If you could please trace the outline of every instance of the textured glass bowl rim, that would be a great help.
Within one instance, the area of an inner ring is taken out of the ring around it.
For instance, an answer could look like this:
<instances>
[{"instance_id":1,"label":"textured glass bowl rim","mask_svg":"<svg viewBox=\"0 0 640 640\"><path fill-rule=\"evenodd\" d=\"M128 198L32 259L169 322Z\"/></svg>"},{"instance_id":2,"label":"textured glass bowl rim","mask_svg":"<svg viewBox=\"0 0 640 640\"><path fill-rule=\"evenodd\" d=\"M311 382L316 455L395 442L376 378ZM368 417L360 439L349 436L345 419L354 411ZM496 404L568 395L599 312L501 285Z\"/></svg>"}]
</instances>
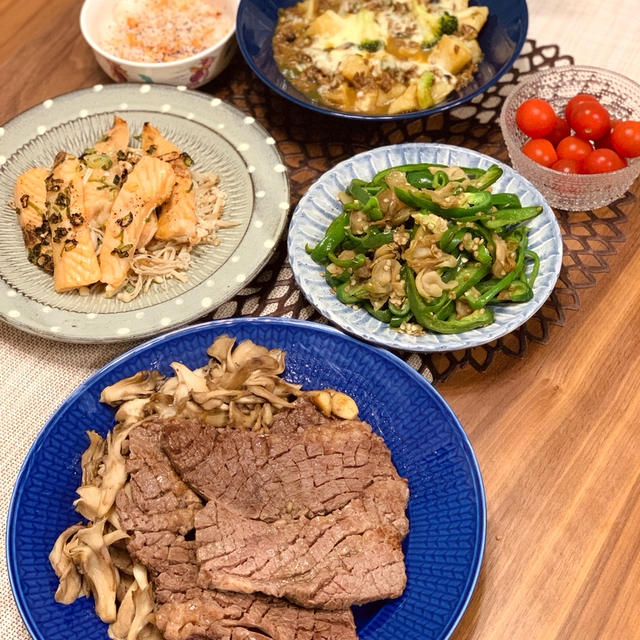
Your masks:
<instances>
[{"instance_id":1,"label":"textured glass bowl rim","mask_svg":"<svg viewBox=\"0 0 640 640\"><path fill-rule=\"evenodd\" d=\"M566 65L536 72L532 74L527 74L524 78L510 93L505 100L502 107L499 120L501 131L507 145L511 145L508 150L510 155L515 154L518 162L522 162L533 171L537 171L560 180L563 173L544 166L533 161L521 151L519 142L508 126L506 116L507 110L516 100L516 93L521 89L537 82L544 77L562 74L569 71L583 71L598 74L604 73L620 79L635 86L640 93L640 85L630 78L612 70L586 65ZM586 186L597 188L603 175L615 177L629 177L634 180L640 173L640 158L632 158L627 167L603 174L567 174L572 182L582 183Z\"/></svg>"},{"instance_id":2,"label":"textured glass bowl rim","mask_svg":"<svg viewBox=\"0 0 640 640\"><path fill-rule=\"evenodd\" d=\"M350 344L352 348L370 352L393 366L398 367L415 380L441 407L449 419L449 423L459 434L461 447L465 450L478 502L478 536L474 551L475 565L466 580L466 592L458 601L458 614L449 621L449 631L439 640L448 640L454 632L466 610L476 588L483 561L486 544L487 516L486 495L482 475L475 452L467 435L458 418L444 398L423 376L396 355L386 350L355 339L332 327L306 320L267 316L263 317L233 318L206 322L177 329L147 341L128 350L108 363L92 374L73 391L57 408L36 437L24 458L13 488L7 517L6 544L6 560L12 593L19 612L28 631L35 640L48 640L40 632L25 601L19 571L13 551L17 541L17 504L30 470L32 457L39 449L45 436L59 420L59 416L71 407L84 393L89 386L128 360L162 343L177 340L189 333L205 333L213 328L223 327L232 332L235 326L258 324L278 324L295 331L310 331L332 335Z\"/></svg>"},{"instance_id":3,"label":"textured glass bowl rim","mask_svg":"<svg viewBox=\"0 0 640 640\"><path fill-rule=\"evenodd\" d=\"M83 37L89 46L98 54L109 60L118 64L140 69L150 69L155 70L174 69L200 60L222 49L224 46L235 34L236 22L233 20L229 31L225 34L223 38L210 47L188 57L168 62L144 62L128 60L114 55L108 52L99 45L93 37L87 24L87 20L86 15L88 11L88 6L95 0L84 0L80 14L80 29Z\"/></svg>"},{"instance_id":4,"label":"textured glass bowl rim","mask_svg":"<svg viewBox=\"0 0 640 640\"><path fill-rule=\"evenodd\" d=\"M301 106L322 114L354 120L373 121L391 121L422 118L458 107L484 92L496 83L505 73L509 71L519 56L526 40L528 29L528 8L526 0L509 0L519 3L523 24L519 39L515 44L513 53L507 62L498 70L494 76L480 87L468 95L460 97L450 102L445 101L425 110L413 111L390 115L374 115L345 112L312 102L291 94L272 82L265 76L249 51L248 46L244 38L242 26L247 10L247 0L240 0L237 16L236 33L239 48L245 60L256 75L271 89L283 97Z\"/></svg>"}]
</instances>

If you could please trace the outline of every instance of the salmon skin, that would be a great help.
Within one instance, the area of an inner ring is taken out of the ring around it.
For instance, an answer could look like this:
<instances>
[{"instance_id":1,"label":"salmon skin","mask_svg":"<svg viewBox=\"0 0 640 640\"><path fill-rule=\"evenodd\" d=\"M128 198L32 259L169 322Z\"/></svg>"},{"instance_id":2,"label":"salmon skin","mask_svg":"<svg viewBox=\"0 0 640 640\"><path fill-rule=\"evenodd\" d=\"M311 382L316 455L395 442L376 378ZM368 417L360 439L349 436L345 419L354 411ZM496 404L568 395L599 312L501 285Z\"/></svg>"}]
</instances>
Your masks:
<instances>
[{"instance_id":1,"label":"salmon skin","mask_svg":"<svg viewBox=\"0 0 640 640\"><path fill-rule=\"evenodd\" d=\"M100 255L100 280L116 290L120 288L126 279L133 256L138 246L145 223L157 207L169 197L175 181L174 171L168 163L150 156L143 156L136 164L117 196L106 224Z\"/></svg>"},{"instance_id":2,"label":"salmon skin","mask_svg":"<svg viewBox=\"0 0 640 640\"><path fill-rule=\"evenodd\" d=\"M175 182L169 199L160 209L155 237L164 241L170 240L195 244L198 238L196 228L197 223L195 193L193 180L189 168L192 162L191 158L172 143L162 136L158 129L148 122L143 125L141 141L143 151L150 156L169 162L175 174Z\"/></svg>"},{"instance_id":3,"label":"salmon skin","mask_svg":"<svg viewBox=\"0 0 640 640\"><path fill-rule=\"evenodd\" d=\"M54 285L56 291L61 292L92 284L100 279L100 269L94 249L90 230L84 212L82 172L83 168L78 158L61 150L56 157L51 173L45 178L46 192L46 214L51 232L52 254L54 270Z\"/></svg>"},{"instance_id":4,"label":"salmon skin","mask_svg":"<svg viewBox=\"0 0 640 640\"><path fill-rule=\"evenodd\" d=\"M46 215L46 189L45 180L50 171L42 166L27 170L18 177L14 189L14 201L28 254L29 261L49 272L53 272L53 265L50 228Z\"/></svg>"}]
</instances>

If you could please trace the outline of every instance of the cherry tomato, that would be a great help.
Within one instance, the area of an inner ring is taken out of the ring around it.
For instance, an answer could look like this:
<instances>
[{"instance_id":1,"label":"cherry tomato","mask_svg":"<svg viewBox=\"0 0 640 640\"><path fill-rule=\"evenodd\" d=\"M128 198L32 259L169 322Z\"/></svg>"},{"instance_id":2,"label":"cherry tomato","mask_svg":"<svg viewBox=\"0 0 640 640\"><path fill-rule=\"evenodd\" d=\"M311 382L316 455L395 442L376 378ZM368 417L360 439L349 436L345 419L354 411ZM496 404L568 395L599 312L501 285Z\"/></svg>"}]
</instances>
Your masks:
<instances>
[{"instance_id":1,"label":"cherry tomato","mask_svg":"<svg viewBox=\"0 0 640 640\"><path fill-rule=\"evenodd\" d=\"M580 93L570 99L565 108L565 119L570 123L570 115L573 109L578 105L587 102L595 102L599 104L599 100L592 95L584 93Z\"/></svg>"},{"instance_id":2,"label":"cherry tomato","mask_svg":"<svg viewBox=\"0 0 640 640\"><path fill-rule=\"evenodd\" d=\"M541 138L551 133L554 127L557 116L550 104L546 101L539 98L532 98L523 102L518 108L516 114L516 122L519 128L527 135L532 138Z\"/></svg>"},{"instance_id":3,"label":"cherry tomato","mask_svg":"<svg viewBox=\"0 0 640 640\"><path fill-rule=\"evenodd\" d=\"M591 140L597 140L605 136L610 131L610 117L608 112L602 105L592 102L584 102L579 104L571 111L568 122L575 132L578 137Z\"/></svg>"},{"instance_id":4,"label":"cherry tomato","mask_svg":"<svg viewBox=\"0 0 640 640\"><path fill-rule=\"evenodd\" d=\"M556 151L559 159L569 159L581 162L590 154L593 149L590 143L575 136L568 136L560 141L556 147Z\"/></svg>"},{"instance_id":5,"label":"cherry tomato","mask_svg":"<svg viewBox=\"0 0 640 640\"><path fill-rule=\"evenodd\" d=\"M571 131L569 126L566 120L562 118L556 116L556 121L553 129L548 135L544 136L547 139L555 146L564 138L571 135Z\"/></svg>"},{"instance_id":6,"label":"cherry tomato","mask_svg":"<svg viewBox=\"0 0 640 640\"><path fill-rule=\"evenodd\" d=\"M626 162L610 149L603 148L592 151L583 163L583 168L585 173L601 173L613 171L626 167Z\"/></svg>"},{"instance_id":7,"label":"cherry tomato","mask_svg":"<svg viewBox=\"0 0 640 640\"><path fill-rule=\"evenodd\" d=\"M581 172L581 163L575 160L571 159L558 159L552 166L551 164L551 169L565 173L577 174Z\"/></svg>"},{"instance_id":8,"label":"cherry tomato","mask_svg":"<svg viewBox=\"0 0 640 640\"><path fill-rule=\"evenodd\" d=\"M629 158L640 156L640 121L624 121L615 124L611 133L611 138L612 148L621 156Z\"/></svg>"},{"instance_id":9,"label":"cherry tomato","mask_svg":"<svg viewBox=\"0 0 640 640\"><path fill-rule=\"evenodd\" d=\"M532 160L544 166L549 167L556 162L558 158L555 149L549 140L543 139L532 139L525 143L522 148L522 152Z\"/></svg>"}]
</instances>

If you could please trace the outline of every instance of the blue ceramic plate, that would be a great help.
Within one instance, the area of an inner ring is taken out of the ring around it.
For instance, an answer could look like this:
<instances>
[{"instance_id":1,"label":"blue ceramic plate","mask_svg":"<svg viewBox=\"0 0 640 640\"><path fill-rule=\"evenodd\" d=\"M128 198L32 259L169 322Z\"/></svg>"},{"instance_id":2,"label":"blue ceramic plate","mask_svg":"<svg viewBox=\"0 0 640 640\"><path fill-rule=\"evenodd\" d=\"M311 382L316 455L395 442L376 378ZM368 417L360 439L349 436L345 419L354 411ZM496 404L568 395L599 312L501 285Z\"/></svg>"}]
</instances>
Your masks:
<instances>
[{"instance_id":1,"label":"blue ceramic plate","mask_svg":"<svg viewBox=\"0 0 640 640\"><path fill-rule=\"evenodd\" d=\"M311 303L328 319L348 332L375 343L396 349L425 352L465 349L492 341L513 331L531 317L542 305L553 290L562 262L562 237L554 213L538 190L527 180L508 166L484 154L463 148L433 143L407 143L379 148L359 154L337 165L326 173L311 187L300 201L293 215L288 236L288 255L297 283ZM348 186L355 176L369 181L378 171L389 167L422 162L485 168L495 163L503 168L503 175L493 188L494 192L512 192L518 194L524 206L538 204L543 206L543 213L526 223L530 230L528 246L540 255L540 271L534 285L534 298L528 302L494 306L495 320L491 325L459 334L445 335L428 333L421 336L412 336L398 332L374 318L362 309L346 306L339 301L324 279L324 267L316 264L305 251L306 244L313 246L323 237L328 225L343 209L336 195Z\"/></svg>"},{"instance_id":2,"label":"blue ceramic plate","mask_svg":"<svg viewBox=\"0 0 640 640\"><path fill-rule=\"evenodd\" d=\"M462 89L449 95L446 100L427 110L380 116L349 113L318 104L293 87L280 72L273 56L272 39L278 18L278 9L297 4L298 0L241 0L237 16L236 34L241 52L252 69L265 84L284 97L299 105L321 113L354 119L369 120L395 120L422 117L461 105L495 84L504 73L509 70L519 55L525 41L528 27L528 12L525 0L471 0L470 5L483 5L489 7L489 18L478 38L484 57L472 81Z\"/></svg>"},{"instance_id":3,"label":"blue ceramic plate","mask_svg":"<svg viewBox=\"0 0 640 640\"><path fill-rule=\"evenodd\" d=\"M107 640L106 626L94 615L92 599L81 599L68 606L55 603L53 597L58 582L46 558L58 534L79 519L71 505L81 480L80 457L87 444L85 429L92 428L104 434L113 424L113 410L97 401L102 388L141 369L156 368L170 375L169 362L179 360L193 368L206 364L206 349L215 337L223 333L287 351L285 378L309 388L335 387L355 397L363 417L385 438L400 474L408 478L411 494L408 510L411 531L405 541L408 583L402 598L359 608L356 615L360 640L443 640L449 637L467 605L476 583L484 547L486 525L485 500L480 472L469 441L451 409L427 381L397 357L347 337L337 330L313 323L276 318L228 319L179 330L135 347L93 375L66 400L45 427L29 452L17 481L9 513L7 537L7 560L15 598L28 630L36 640L68 640L69 635L86 640Z\"/></svg>"}]
</instances>

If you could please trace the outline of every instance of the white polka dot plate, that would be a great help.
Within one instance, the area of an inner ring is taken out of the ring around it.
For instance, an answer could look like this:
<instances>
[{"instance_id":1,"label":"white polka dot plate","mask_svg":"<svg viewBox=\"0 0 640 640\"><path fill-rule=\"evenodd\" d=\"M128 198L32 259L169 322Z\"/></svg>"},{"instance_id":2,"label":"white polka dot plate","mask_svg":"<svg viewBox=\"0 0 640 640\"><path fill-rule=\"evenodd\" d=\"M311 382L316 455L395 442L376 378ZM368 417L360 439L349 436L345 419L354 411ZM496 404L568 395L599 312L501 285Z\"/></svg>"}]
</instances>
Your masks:
<instances>
[{"instance_id":1,"label":"white polka dot plate","mask_svg":"<svg viewBox=\"0 0 640 640\"><path fill-rule=\"evenodd\" d=\"M232 297L255 277L273 252L285 226L289 204L289 191L286 170L272 138L254 119L214 97L163 85L135 85L119 84L93 87L52 98L32 108L0 127L0 318L23 330L56 340L72 342L111 342L148 337L185 324L211 311ZM28 261L17 216L11 203L16 176L31 167L50 166L57 151L62 149L78 154L90 146L110 127L115 113L126 119L133 134L138 133L144 122L149 121L193 158L193 169L200 172L215 171L220 177L220 187L228 195L223 218L238 224L218 231L221 244L196 246L191 255L191 263L185 283L172 278L163 284L155 284L128 304L97 292L82 297L76 293L55 293L51 276Z\"/></svg>"},{"instance_id":2,"label":"white polka dot plate","mask_svg":"<svg viewBox=\"0 0 640 640\"><path fill-rule=\"evenodd\" d=\"M383 147L361 153L337 165L323 175L307 192L294 211L288 234L288 256L297 283L312 305L329 320L344 330L365 340L394 349L421 352L450 351L471 348L499 338L513 331L529 319L543 304L553 290L562 264L562 236L554 213L538 190L526 179L510 167L486 155L469 149L436 143L406 143ZM323 266L316 264L305 250L306 245L314 246L323 238L328 225L343 210L337 194L348 187L353 177L369 180L379 171L390 167L423 162L470 167L487 168L494 163L503 168L503 174L493 188L496 193L507 192L516 193L524 206L538 204L543 206L542 214L526 222L529 229L529 247L538 253L540 260L540 269L533 288L533 298L527 302L494 306L495 318L491 325L457 334L438 334L410 335L396 331L367 313L363 308L343 305L325 281Z\"/></svg>"}]
</instances>

